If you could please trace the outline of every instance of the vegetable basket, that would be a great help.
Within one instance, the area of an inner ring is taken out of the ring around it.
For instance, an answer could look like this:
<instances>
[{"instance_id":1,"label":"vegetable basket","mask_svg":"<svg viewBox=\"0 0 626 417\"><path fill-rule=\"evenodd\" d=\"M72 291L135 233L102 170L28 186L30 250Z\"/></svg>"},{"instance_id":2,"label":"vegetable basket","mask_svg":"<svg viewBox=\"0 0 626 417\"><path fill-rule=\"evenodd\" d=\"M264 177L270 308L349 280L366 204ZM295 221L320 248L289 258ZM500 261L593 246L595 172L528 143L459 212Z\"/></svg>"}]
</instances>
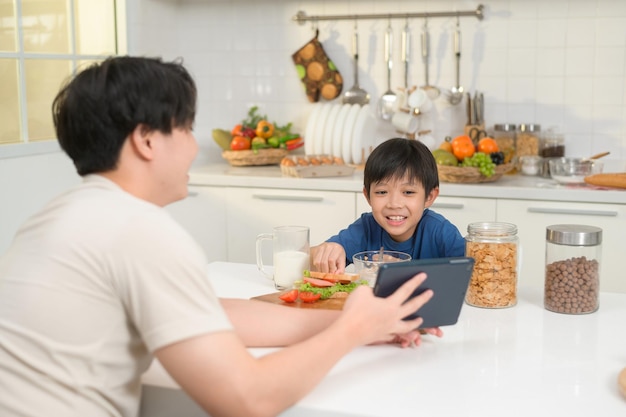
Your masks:
<instances>
[{"instance_id":1,"label":"vegetable basket","mask_svg":"<svg viewBox=\"0 0 626 417\"><path fill-rule=\"evenodd\" d=\"M497 180L513 168L514 164L509 163L496 166L494 174L490 177L486 177L480 173L478 167L467 167L455 166L437 165L438 169L439 181L455 183L474 183L493 182Z\"/></svg>"},{"instance_id":2,"label":"vegetable basket","mask_svg":"<svg viewBox=\"0 0 626 417\"><path fill-rule=\"evenodd\" d=\"M280 148L272 148L270 149L246 150L240 150L236 151L226 150L222 152L222 157L229 162L230 165L235 166L251 166L276 165L288 154L288 150Z\"/></svg>"}]
</instances>

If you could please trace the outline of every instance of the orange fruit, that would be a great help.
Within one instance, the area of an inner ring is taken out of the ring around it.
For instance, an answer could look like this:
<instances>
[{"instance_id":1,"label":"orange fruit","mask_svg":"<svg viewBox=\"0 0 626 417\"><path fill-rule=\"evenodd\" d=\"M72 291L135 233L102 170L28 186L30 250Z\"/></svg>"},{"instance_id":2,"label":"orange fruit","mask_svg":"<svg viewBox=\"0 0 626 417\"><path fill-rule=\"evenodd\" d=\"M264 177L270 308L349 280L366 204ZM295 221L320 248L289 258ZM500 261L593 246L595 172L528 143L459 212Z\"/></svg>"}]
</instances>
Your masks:
<instances>
[{"instance_id":1,"label":"orange fruit","mask_svg":"<svg viewBox=\"0 0 626 417\"><path fill-rule=\"evenodd\" d=\"M497 143L494 139L489 137L486 137L479 140L477 148L479 152L482 152L488 154L489 154L500 151Z\"/></svg>"},{"instance_id":2,"label":"orange fruit","mask_svg":"<svg viewBox=\"0 0 626 417\"><path fill-rule=\"evenodd\" d=\"M445 140L440 144L439 148L448 152L452 153L452 145L450 141L446 140Z\"/></svg>"},{"instance_id":3,"label":"orange fruit","mask_svg":"<svg viewBox=\"0 0 626 417\"><path fill-rule=\"evenodd\" d=\"M452 152L457 159L461 161L467 157L471 157L475 152L475 147L470 137L466 135L460 135L453 139L451 143L452 148Z\"/></svg>"}]
</instances>

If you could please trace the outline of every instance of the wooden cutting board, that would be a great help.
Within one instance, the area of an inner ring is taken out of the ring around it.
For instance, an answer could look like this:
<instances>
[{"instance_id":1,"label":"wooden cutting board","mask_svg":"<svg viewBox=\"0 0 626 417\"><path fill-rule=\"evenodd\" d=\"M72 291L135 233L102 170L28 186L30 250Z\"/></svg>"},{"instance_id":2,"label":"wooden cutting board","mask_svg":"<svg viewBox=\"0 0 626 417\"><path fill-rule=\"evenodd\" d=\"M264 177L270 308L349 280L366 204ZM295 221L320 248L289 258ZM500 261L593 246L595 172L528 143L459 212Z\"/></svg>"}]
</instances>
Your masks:
<instances>
[{"instance_id":1,"label":"wooden cutting board","mask_svg":"<svg viewBox=\"0 0 626 417\"><path fill-rule=\"evenodd\" d=\"M342 309L346 298L338 298L323 300L319 300L313 303L305 303L298 300L293 303L286 303L278 297L285 292L277 292L254 297L252 299L290 307L295 308L318 309L343 310Z\"/></svg>"}]
</instances>

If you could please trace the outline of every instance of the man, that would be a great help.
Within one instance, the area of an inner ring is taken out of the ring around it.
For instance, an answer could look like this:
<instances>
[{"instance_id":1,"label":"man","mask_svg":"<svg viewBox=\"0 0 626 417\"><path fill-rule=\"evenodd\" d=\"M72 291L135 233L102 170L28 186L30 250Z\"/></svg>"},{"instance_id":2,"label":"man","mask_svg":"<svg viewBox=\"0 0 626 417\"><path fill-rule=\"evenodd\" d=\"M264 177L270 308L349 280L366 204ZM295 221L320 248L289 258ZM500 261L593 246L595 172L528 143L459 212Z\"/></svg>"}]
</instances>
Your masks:
<instances>
[{"instance_id":1,"label":"man","mask_svg":"<svg viewBox=\"0 0 626 417\"><path fill-rule=\"evenodd\" d=\"M192 131L196 101L196 85L182 65L149 58L116 57L84 70L60 91L53 104L53 116L60 145L71 158L84 182L52 201L22 226L0 264L0 416L136 416L140 394L140 377L155 355L180 386L211 415L255 416L274 415L291 406L313 388L341 357L357 346L382 341L398 343L403 346L419 342L419 319L405 322L401 319L418 309L432 296L430 291L405 303L408 297L424 278L423 274L411 280L388 299L376 298L370 288L360 288L349 297L343 311L302 311L250 300L218 300L206 278L206 259L191 237L161 207L187 196L188 169L198 150ZM259 359L249 354L245 346L289 346ZM441 337L439 328L428 331Z\"/></svg>"}]
</instances>

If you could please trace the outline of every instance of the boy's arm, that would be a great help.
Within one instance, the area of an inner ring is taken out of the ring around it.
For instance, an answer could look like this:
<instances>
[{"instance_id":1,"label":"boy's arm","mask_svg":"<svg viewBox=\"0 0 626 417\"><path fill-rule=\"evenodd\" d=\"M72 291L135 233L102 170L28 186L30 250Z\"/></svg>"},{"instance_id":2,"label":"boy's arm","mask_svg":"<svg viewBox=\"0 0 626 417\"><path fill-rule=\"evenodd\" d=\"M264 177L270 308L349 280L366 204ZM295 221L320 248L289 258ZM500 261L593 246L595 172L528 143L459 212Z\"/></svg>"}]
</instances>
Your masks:
<instances>
[{"instance_id":1,"label":"boy's arm","mask_svg":"<svg viewBox=\"0 0 626 417\"><path fill-rule=\"evenodd\" d=\"M324 243L310 248L310 265L312 270L327 273L344 273L346 265L346 253L343 247L339 243L331 242L324 242Z\"/></svg>"}]
</instances>

